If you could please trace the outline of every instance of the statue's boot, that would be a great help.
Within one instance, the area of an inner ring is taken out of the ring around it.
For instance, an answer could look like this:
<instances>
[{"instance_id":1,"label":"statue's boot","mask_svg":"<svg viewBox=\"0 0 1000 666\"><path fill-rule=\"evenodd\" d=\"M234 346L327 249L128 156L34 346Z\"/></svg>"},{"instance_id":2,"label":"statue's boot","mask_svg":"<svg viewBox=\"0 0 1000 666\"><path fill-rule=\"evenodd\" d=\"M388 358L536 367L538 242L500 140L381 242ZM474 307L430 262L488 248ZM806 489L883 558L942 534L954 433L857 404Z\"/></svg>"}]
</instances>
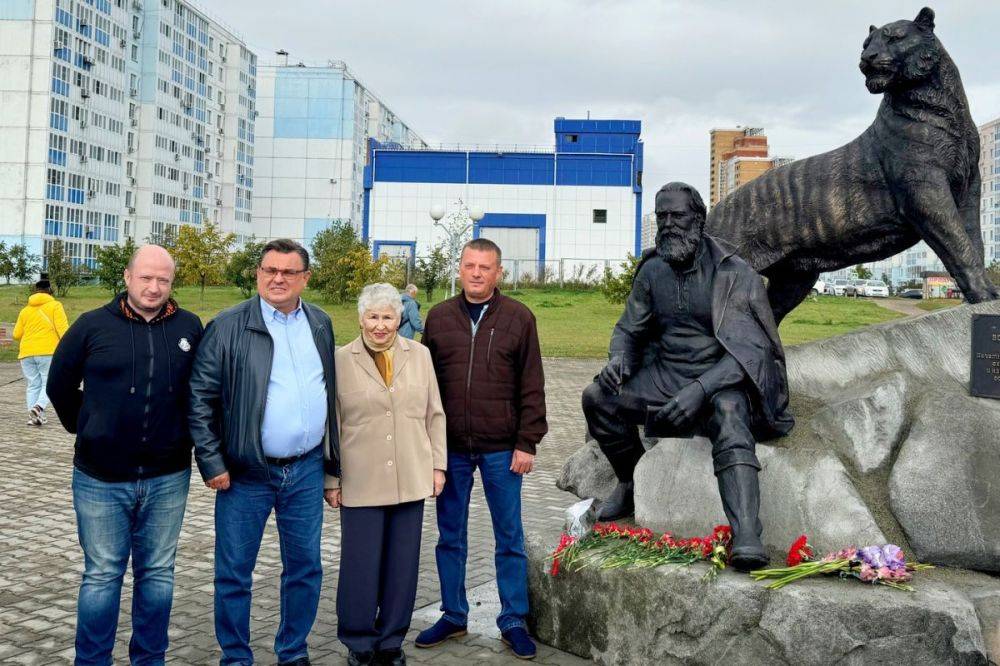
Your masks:
<instances>
[{"instance_id":1,"label":"statue's boot","mask_svg":"<svg viewBox=\"0 0 1000 666\"><path fill-rule=\"evenodd\" d=\"M598 521L610 521L633 515L634 509L633 476L634 469L645 450L637 435L627 437L623 440L599 445L611 464L617 478L619 482L606 500L602 501L596 517Z\"/></svg>"},{"instance_id":2,"label":"statue's boot","mask_svg":"<svg viewBox=\"0 0 1000 666\"><path fill-rule=\"evenodd\" d=\"M734 568L740 571L749 571L761 568L767 565L769 561L761 540L762 526L758 516L760 497L757 469L751 465L737 464L722 470L717 474L718 484L724 510L732 530L733 541L731 563Z\"/></svg>"}]
</instances>

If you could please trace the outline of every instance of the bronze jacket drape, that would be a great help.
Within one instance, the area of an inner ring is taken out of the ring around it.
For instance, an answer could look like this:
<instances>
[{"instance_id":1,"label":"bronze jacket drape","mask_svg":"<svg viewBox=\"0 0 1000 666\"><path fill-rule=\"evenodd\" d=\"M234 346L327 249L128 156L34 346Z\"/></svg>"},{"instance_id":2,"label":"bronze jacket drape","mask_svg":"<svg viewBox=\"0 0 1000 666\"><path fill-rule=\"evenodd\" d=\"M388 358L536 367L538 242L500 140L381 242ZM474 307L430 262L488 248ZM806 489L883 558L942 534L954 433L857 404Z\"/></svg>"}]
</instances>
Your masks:
<instances>
[{"instance_id":1,"label":"bronze jacket drape","mask_svg":"<svg viewBox=\"0 0 1000 666\"><path fill-rule=\"evenodd\" d=\"M788 409L789 396L784 352L761 278L746 262L735 254L735 249L723 241L707 235L703 239L717 270L712 293L712 320L715 336L728 353L737 361L749 380L753 407L753 430L757 439L769 439L787 434L793 428L794 420ZM633 373L656 349L659 331L655 330L656 308L669 306L666 299L649 298L637 289L633 288L623 313L613 332L610 347L610 355L622 354L625 367ZM649 262L660 261L654 250L646 250L636 271L636 277L653 268Z\"/></svg>"}]
</instances>

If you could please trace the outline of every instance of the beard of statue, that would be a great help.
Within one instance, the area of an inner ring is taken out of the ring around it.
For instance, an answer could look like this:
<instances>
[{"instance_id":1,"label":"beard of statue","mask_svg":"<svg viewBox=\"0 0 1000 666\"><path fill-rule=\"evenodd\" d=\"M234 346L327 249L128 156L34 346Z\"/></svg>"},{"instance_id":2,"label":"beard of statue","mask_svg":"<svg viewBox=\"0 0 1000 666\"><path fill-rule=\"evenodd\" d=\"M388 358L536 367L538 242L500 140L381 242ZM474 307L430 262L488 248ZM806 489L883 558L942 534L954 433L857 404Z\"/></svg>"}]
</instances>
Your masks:
<instances>
[{"instance_id":1,"label":"beard of statue","mask_svg":"<svg viewBox=\"0 0 1000 666\"><path fill-rule=\"evenodd\" d=\"M693 261L701 240L704 220L698 225L687 231L666 228L658 230L656 238L656 251L659 256L674 267L689 267Z\"/></svg>"}]
</instances>

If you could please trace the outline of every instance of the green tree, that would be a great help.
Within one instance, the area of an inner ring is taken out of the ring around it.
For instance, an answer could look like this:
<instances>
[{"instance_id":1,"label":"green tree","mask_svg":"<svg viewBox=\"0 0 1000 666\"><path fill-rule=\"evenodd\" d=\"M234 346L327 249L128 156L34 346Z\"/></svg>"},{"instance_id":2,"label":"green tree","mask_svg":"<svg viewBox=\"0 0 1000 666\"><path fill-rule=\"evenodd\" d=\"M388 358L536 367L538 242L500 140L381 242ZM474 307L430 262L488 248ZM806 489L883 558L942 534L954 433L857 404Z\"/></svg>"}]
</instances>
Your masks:
<instances>
[{"instance_id":1,"label":"green tree","mask_svg":"<svg viewBox=\"0 0 1000 666\"><path fill-rule=\"evenodd\" d=\"M179 233L174 225L166 225L162 232L151 234L145 238L145 243L159 245L168 251L173 256L176 250Z\"/></svg>"},{"instance_id":2,"label":"green tree","mask_svg":"<svg viewBox=\"0 0 1000 666\"><path fill-rule=\"evenodd\" d=\"M0 241L0 275L6 278L7 285L10 283L14 273L14 264L10 255L10 250L4 241Z\"/></svg>"},{"instance_id":3,"label":"green tree","mask_svg":"<svg viewBox=\"0 0 1000 666\"><path fill-rule=\"evenodd\" d=\"M222 234L214 224L205 224L199 229L189 225L182 225L177 235L177 241L173 253L177 266L177 279L180 284L200 286L200 296L203 301L205 287L210 284L221 284L228 261L229 249L235 240L235 233Z\"/></svg>"},{"instance_id":4,"label":"green tree","mask_svg":"<svg viewBox=\"0 0 1000 666\"><path fill-rule=\"evenodd\" d=\"M863 280L867 280L872 278L872 271L868 268L863 265L856 265L853 270L857 279Z\"/></svg>"},{"instance_id":5,"label":"green tree","mask_svg":"<svg viewBox=\"0 0 1000 666\"><path fill-rule=\"evenodd\" d=\"M432 301L435 288L444 285L448 278L449 263L443 242L433 247L428 257L418 259L416 263L416 283L426 295L426 301Z\"/></svg>"},{"instance_id":6,"label":"green tree","mask_svg":"<svg viewBox=\"0 0 1000 666\"><path fill-rule=\"evenodd\" d=\"M116 244L97 248L96 252L97 266L93 273L100 285L115 295L125 290L125 285L123 273L137 247L132 237L127 237L123 245Z\"/></svg>"},{"instance_id":7,"label":"green tree","mask_svg":"<svg viewBox=\"0 0 1000 666\"><path fill-rule=\"evenodd\" d=\"M336 221L316 235L312 243L312 276L309 287L322 291L327 298L336 303L347 302L359 293L365 282L355 290L358 280L370 276L375 272L371 266L377 261L372 259L368 246L362 241L349 221ZM383 260L377 273L381 279Z\"/></svg>"},{"instance_id":8,"label":"green tree","mask_svg":"<svg viewBox=\"0 0 1000 666\"><path fill-rule=\"evenodd\" d=\"M352 250L338 261L346 279L345 301L356 298L366 285L385 280L385 272L390 260L385 256L374 259L367 247L363 246Z\"/></svg>"},{"instance_id":9,"label":"green tree","mask_svg":"<svg viewBox=\"0 0 1000 666\"><path fill-rule=\"evenodd\" d=\"M256 271L265 242L257 241L252 236L242 248L237 250L232 253L226 266L224 278L227 282L236 286L240 291L244 298L249 298L256 290Z\"/></svg>"},{"instance_id":10,"label":"green tree","mask_svg":"<svg viewBox=\"0 0 1000 666\"><path fill-rule=\"evenodd\" d=\"M638 267L640 258L629 253L626 260L620 264L619 270L616 274L610 267L606 267L600 285L600 289L610 303L624 303L630 293L635 273Z\"/></svg>"},{"instance_id":11,"label":"green tree","mask_svg":"<svg viewBox=\"0 0 1000 666\"><path fill-rule=\"evenodd\" d=\"M30 252L25 244L16 244L9 248L8 254L13 265L13 278L19 282L23 283L29 280L39 272L41 264L40 257Z\"/></svg>"},{"instance_id":12,"label":"green tree","mask_svg":"<svg viewBox=\"0 0 1000 666\"><path fill-rule=\"evenodd\" d=\"M48 277L53 286L58 297L63 298L67 296L71 288L80 283L81 273L73 264L70 257L66 255L65 247L62 241L56 240L51 244L47 260L47 269Z\"/></svg>"},{"instance_id":13,"label":"green tree","mask_svg":"<svg viewBox=\"0 0 1000 666\"><path fill-rule=\"evenodd\" d=\"M987 276L990 281L993 285L1000 285L1000 261L993 261L987 268Z\"/></svg>"},{"instance_id":14,"label":"green tree","mask_svg":"<svg viewBox=\"0 0 1000 666\"><path fill-rule=\"evenodd\" d=\"M38 256L30 253L25 245L19 244L8 246L0 240L0 275L6 279L6 283L10 284L13 279L21 283L25 282L32 278L39 270L40 265Z\"/></svg>"}]
</instances>

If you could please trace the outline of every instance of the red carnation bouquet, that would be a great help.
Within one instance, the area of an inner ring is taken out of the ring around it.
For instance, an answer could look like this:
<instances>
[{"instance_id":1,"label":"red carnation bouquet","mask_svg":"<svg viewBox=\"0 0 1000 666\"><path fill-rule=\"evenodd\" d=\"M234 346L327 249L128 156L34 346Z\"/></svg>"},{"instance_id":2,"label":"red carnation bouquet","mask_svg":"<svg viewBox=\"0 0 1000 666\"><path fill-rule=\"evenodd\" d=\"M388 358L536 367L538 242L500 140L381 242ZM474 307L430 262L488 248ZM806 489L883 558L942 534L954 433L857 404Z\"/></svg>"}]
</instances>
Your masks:
<instances>
[{"instance_id":1,"label":"red carnation bouquet","mask_svg":"<svg viewBox=\"0 0 1000 666\"><path fill-rule=\"evenodd\" d=\"M565 533L561 537L559 544L551 556L551 575L556 576L563 570L576 571L589 566L597 566L603 569L626 567L654 567L666 564L678 564L687 565L700 561L707 561L712 565L706 576L712 578L727 565L730 555L732 538L730 526L726 525L717 525L709 536L677 539L669 532L657 535L647 528L621 526L616 523L598 523L583 537L576 539Z\"/></svg>"},{"instance_id":2,"label":"red carnation bouquet","mask_svg":"<svg viewBox=\"0 0 1000 666\"><path fill-rule=\"evenodd\" d=\"M799 565L804 561L808 561L812 559L814 555L813 549L808 543L806 535L802 535L795 540L790 548L786 560L787 567L793 567Z\"/></svg>"}]
</instances>

